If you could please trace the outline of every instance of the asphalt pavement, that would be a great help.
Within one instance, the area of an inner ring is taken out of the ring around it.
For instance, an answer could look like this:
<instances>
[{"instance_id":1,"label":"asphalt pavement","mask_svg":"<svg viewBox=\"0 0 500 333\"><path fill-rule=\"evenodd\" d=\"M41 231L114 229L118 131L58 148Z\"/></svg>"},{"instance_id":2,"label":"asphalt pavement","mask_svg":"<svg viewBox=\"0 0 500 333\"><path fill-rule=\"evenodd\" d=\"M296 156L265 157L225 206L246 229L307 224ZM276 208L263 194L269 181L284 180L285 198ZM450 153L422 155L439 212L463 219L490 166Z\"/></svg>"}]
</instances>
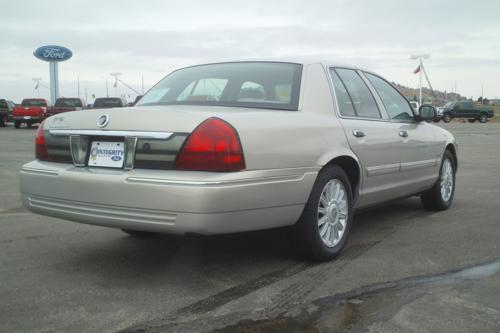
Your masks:
<instances>
[{"instance_id":1,"label":"asphalt pavement","mask_svg":"<svg viewBox=\"0 0 500 333\"><path fill-rule=\"evenodd\" d=\"M58 331L103 332L129 331L136 332L198 332L302 332L359 331L384 332L500 332L500 124L454 123L440 125L455 133L459 143L459 165L454 203L450 210L436 213L423 210L418 198L410 198L357 214L350 239L343 253L334 261L320 264L308 262L297 255L285 229L210 237L177 237L164 235L142 238L132 238L118 230L86 225L35 215L22 208L19 193L18 173L22 164L34 158L34 129L0 128L0 332L41 332Z\"/></svg>"}]
</instances>

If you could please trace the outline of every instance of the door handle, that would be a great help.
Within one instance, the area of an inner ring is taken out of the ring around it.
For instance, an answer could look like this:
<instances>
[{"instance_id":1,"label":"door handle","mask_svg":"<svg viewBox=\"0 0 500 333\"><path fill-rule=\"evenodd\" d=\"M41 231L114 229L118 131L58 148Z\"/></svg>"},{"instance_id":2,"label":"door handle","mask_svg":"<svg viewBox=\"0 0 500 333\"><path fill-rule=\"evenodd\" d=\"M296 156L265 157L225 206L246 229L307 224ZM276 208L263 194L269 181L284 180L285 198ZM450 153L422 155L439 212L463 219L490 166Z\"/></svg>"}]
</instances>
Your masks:
<instances>
[{"instance_id":1,"label":"door handle","mask_svg":"<svg viewBox=\"0 0 500 333\"><path fill-rule=\"evenodd\" d=\"M365 135L365 133L361 130L354 129L352 132L353 136L358 137L364 137Z\"/></svg>"},{"instance_id":2,"label":"door handle","mask_svg":"<svg viewBox=\"0 0 500 333\"><path fill-rule=\"evenodd\" d=\"M399 136L404 137L408 137L408 132L406 130L402 130L400 131L399 132Z\"/></svg>"}]
</instances>

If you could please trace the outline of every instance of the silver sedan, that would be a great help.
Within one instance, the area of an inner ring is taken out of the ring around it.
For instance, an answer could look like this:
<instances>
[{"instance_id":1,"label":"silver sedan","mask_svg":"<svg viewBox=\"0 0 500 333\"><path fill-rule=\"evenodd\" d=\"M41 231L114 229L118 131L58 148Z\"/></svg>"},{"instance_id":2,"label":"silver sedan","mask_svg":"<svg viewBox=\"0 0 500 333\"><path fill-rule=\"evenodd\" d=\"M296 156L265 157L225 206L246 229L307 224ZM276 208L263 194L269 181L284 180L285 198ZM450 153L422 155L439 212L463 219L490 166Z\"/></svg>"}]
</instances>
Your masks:
<instances>
[{"instance_id":1,"label":"silver sedan","mask_svg":"<svg viewBox=\"0 0 500 333\"><path fill-rule=\"evenodd\" d=\"M135 107L99 111L91 110L78 111L50 117L38 128L35 145L36 160L23 165L21 172L21 189L24 205L33 212L79 222L122 229L133 236L147 232L217 234L290 226L299 247L314 260L327 260L336 256L346 244L355 210L418 194L425 209L444 210L452 205L457 165L457 148L454 137L448 132L425 121L435 117L435 108L424 105L416 112L407 100L384 78L367 70L326 62L245 61L198 65L174 71L149 90Z\"/></svg>"}]
</instances>

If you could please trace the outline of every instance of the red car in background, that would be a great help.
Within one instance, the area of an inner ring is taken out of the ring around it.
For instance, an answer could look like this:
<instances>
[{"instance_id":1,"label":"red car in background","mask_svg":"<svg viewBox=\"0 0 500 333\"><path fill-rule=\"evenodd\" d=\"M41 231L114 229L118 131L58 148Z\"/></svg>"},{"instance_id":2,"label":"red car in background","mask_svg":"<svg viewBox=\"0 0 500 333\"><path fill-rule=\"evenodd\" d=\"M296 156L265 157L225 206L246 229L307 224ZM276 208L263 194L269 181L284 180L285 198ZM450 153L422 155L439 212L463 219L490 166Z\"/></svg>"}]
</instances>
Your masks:
<instances>
[{"instance_id":1,"label":"red car in background","mask_svg":"<svg viewBox=\"0 0 500 333\"><path fill-rule=\"evenodd\" d=\"M48 102L46 99L36 98L32 98L28 99L24 99L20 106L15 106L12 112L12 116L14 123L15 128L19 128L22 123L27 123L25 124L29 127L36 123L39 123L45 119L48 106Z\"/></svg>"}]
</instances>

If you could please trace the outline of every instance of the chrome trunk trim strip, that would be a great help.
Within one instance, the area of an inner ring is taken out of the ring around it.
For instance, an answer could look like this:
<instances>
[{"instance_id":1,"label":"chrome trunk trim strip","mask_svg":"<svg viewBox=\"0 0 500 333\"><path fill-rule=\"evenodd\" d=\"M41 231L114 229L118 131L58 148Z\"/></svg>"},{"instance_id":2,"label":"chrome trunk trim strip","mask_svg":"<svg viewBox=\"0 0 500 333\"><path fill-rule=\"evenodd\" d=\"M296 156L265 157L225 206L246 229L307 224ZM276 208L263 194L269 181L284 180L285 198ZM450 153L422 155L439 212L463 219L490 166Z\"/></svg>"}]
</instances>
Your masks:
<instances>
[{"instance_id":1,"label":"chrome trunk trim strip","mask_svg":"<svg viewBox=\"0 0 500 333\"><path fill-rule=\"evenodd\" d=\"M154 139L166 139L170 138L174 134L171 132L160 132L138 131L130 131L108 130L86 130L64 129L53 129L48 131L51 135L58 136L80 135L95 136L101 136L124 137L132 137Z\"/></svg>"}]
</instances>

